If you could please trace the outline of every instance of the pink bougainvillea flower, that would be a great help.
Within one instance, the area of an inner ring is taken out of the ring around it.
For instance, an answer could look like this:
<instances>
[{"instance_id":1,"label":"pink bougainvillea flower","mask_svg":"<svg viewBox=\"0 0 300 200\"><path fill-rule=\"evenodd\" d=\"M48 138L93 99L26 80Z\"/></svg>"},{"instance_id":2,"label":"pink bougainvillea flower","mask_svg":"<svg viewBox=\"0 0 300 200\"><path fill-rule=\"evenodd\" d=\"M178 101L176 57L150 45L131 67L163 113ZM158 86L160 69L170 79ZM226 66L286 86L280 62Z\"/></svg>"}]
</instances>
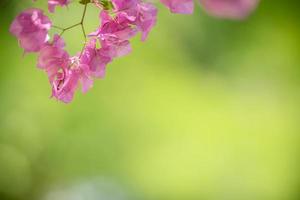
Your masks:
<instances>
[{"instance_id":1,"label":"pink bougainvillea flower","mask_svg":"<svg viewBox=\"0 0 300 200\"><path fill-rule=\"evenodd\" d=\"M144 3L142 2L137 5L138 14L133 24L135 24L137 27L142 33L142 41L144 41L146 40L149 33L155 25L156 23L157 14L157 10L155 6L149 3Z\"/></svg>"},{"instance_id":2,"label":"pink bougainvillea flower","mask_svg":"<svg viewBox=\"0 0 300 200\"><path fill-rule=\"evenodd\" d=\"M112 58L116 58L125 56L129 54L132 50L130 43L128 40L120 41L122 40L117 40L112 43L113 42L109 42L103 41L102 44L102 48L100 49L102 54L107 55Z\"/></svg>"},{"instance_id":3,"label":"pink bougainvillea flower","mask_svg":"<svg viewBox=\"0 0 300 200\"><path fill-rule=\"evenodd\" d=\"M70 63L69 69L73 70L73 73L77 74L79 77L79 82L81 83L82 87L82 92L84 93L88 91L89 89L93 87L93 80L91 76L90 68L89 66L84 64L85 63L81 63L81 57L84 54L78 53L78 56L71 57L70 60L71 65Z\"/></svg>"},{"instance_id":4,"label":"pink bougainvillea flower","mask_svg":"<svg viewBox=\"0 0 300 200\"><path fill-rule=\"evenodd\" d=\"M130 44L128 40L134 36L137 32L137 29L131 26L129 22L126 18L119 18L118 16L115 18L111 17L106 11L102 11L100 15L101 23L102 21L100 28L99 26L98 30L90 34L90 36L93 36L98 38L103 48L102 52L103 51L108 51L104 54L110 54L109 58L110 57L120 57L126 55L131 52L131 49Z\"/></svg>"},{"instance_id":5,"label":"pink bougainvillea flower","mask_svg":"<svg viewBox=\"0 0 300 200\"><path fill-rule=\"evenodd\" d=\"M51 81L52 87L52 97L54 97L59 100L65 103L69 103L73 100L74 94L78 86L80 76L77 72L77 71L70 68L61 68L55 75L54 79Z\"/></svg>"},{"instance_id":6,"label":"pink bougainvillea flower","mask_svg":"<svg viewBox=\"0 0 300 200\"><path fill-rule=\"evenodd\" d=\"M112 2L114 6L114 10L117 11L124 11L128 12L131 11L133 12L135 7L136 7L136 5L141 1L139 0L112 0Z\"/></svg>"},{"instance_id":7,"label":"pink bougainvillea flower","mask_svg":"<svg viewBox=\"0 0 300 200\"><path fill-rule=\"evenodd\" d=\"M79 78L79 73L71 67L73 63L67 52L64 50L65 44L63 40L59 35L55 35L52 42L48 42L40 51L38 59L38 67L44 70L48 75L49 81L52 86L52 96L61 101L68 103L72 101L74 94L78 84Z\"/></svg>"},{"instance_id":8,"label":"pink bougainvillea flower","mask_svg":"<svg viewBox=\"0 0 300 200\"><path fill-rule=\"evenodd\" d=\"M51 27L51 22L48 17L44 15L42 10L38 9L27 9L19 14L14 20L10 27L10 32L17 37L20 43L20 46L24 49L26 53L29 52L38 52L44 45L48 40L49 39L48 32L48 31Z\"/></svg>"},{"instance_id":9,"label":"pink bougainvillea flower","mask_svg":"<svg viewBox=\"0 0 300 200\"><path fill-rule=\"evenodd\" d=\"M194 4L193 0L160 0L163 4L169 8L171 12L175 13L184 14L192 14L194 10Z\"/></svg>"},{"instance_id":10,"label":"pink bougainvillea flower","mask_svg":"<svg viewBox=\"0 0 300 200\"><path fill-rule=\"evenodd\" d=\"M49 42L46 44L44 46L40 51L38 59L38 64L37 64L39 68L45 70L47 73L50 81L52 81L53 77L57 72L60 68L67 68L69 64L69 54L64 50L65 44L63 40L60 36L56 35L55 35L52 43Z\"/></svg>"},{"instance_id":11,"label":"pink bougainvillea flower","mask_svg":"<svg viewBox=\"0 0 300 200\"><path fill-rule=\"evenodd\" d=\"M144 2L140 0L113 0L114 7L117 14L117 17L119 21L126 21L126 19L129 24L136 26L138 30L142 32L142 41L146 40L147 37L149 33L152 29L156 23L157 14L157 10L155 6L153 4Z\"/></svg>"},{"instance_id":12,"label":"pink bougainvillea flower","mask_svg":"<svg viewBox=\"0 0 300 200\"><path fill-rule=\"evenodd\" d=\"M211 15L223 18L238 19L242 19L248 16L256 7L259 1L260 0L200 0L200 2L206 11Z\"/></svg>"},{"instance_id":13,"label":"pink bougainvillea flower","mask_svg":"<svg viewBox=\"0 0 300 200\"><path fill-rule=\"evenodd\" d=\"M90 76L90 71L89 66L80 63L80 60L78 56L73 57L69 57L69 55L64 49L65 45L63 40L59 35L55 35L52 42L48 42L40 51L38 59L38 67L44 70L48 75L49 81L52 86L52 96L61 101L68 103L73 99L74 93L78 86L80 81L82 85L82 91L85 92L92 87L93 81Z\"/></svg>"},{"instance_id":14,"label":"pink bougainvillea flower","mask_svg":"<svg viewBox=\"0 0 300 200\"><path fill-rule=\"evenodd\" d=\"M108 12L104 11L102 11L100 15L100 19L102 22L102 24L99 29L99 37L103 40L109 40L113 38L123 41L124 40L128 40L136 35L137 31L138 30L130 25L130 21L125 18L121 17L121 15L117 15L115 18L110 16Z\"/></svg>"},{"instance_id":15,"label":"pink bougainvillea flower","mask_svg":"<svg viewBox=\"0 0 300 200\"><path fill-rule=\"evenodd\" d=\"M76 69L75 69L77 74L79 74L79 80L82 86L82 92L85 93L90 89L93 87L93 82L94 84L93 77L91 77L90 67L86 65L79 65L81 66Z\"/></svg>"},{"instance_id":16,"label":"pink bougainvillea flower","mask_svg":"<svg viewBox=\"0 0 300 200\"><path fill-rule=\"evenodd\" d=\"M48 0L48 10L53 13L55 11L55 7L58 6L67 6L70 2L70 0Z\"/></svg>"},{"instance_id":17,"label":"pink bougainvillea flower","mask_svg":"<svg viewBox=\"0 0 300 200\"><path fill-rule=\"evenodd\" d=\"M99 49L96 48L96 39L91 39L87 45L86 46L80 59L80 62L81 68L86 69L85 71L88 72L85 74L88 74L93 77L100 78L104 78L105 74L106 65L113 60L112 59L111 53L107 52L103 47Z\"/></svg>"},{"instance_id":18,"label":"pink bougainvillea flower","mask_svg":"<svg viewBox=\"0 0 300 200\"><path fill-rule=\"evenodd\" d=\"M50 82L52 86L52 97L54 97L59 100L65 103L69 103L73 100L74 94L77 89L79 85L80 82L82 86L82 92L87 92L93 85L93 81L89 74L90 74L90 70L88 66L80 64L80 59L78 56L74 56L69 59L69 65L66 67L60 67L60 69L55 73L54 77Z\"/></svg>"}]
</instances>

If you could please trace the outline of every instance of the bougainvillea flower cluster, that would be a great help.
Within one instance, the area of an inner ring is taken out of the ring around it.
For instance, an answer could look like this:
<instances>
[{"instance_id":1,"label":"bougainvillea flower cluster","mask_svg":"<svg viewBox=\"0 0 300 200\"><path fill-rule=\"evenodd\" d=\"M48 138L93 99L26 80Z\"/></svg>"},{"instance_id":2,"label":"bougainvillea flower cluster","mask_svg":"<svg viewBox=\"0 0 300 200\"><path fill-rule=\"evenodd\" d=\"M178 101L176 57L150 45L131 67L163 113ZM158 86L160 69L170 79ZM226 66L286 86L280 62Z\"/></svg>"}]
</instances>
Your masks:
<instances>
[{"instance_id":1,"label":"bougainvillea flower cluster","mask_svg":"<svg viewBox=\"0 0 300 200\"><path fill-rule=\"evenodd\" d=\"M21 47L24 49L24 53L38 53L38 68L44 71L47 75L52 88L52 94L51 96L63 102L68 103L72 101L75 93L80 87L83 93L87 92L93 85L95 79L104 77L107 65L115 59L129 54L131 51L130 39L141 32L141 40L145 41L157 20L157 10L154 4L141 0L81 0L78 2L84 6L81 22L68 27L62 28L54 25L41 9L33 8L25 10L18 15L11 25L10 32L17 37ZM246 17L253 11L259 0L200 0L200 3L209 14L219 17L235 19L241 19ZM63 33L77 26L81 26L85 41L82 50L72 57L65 49L65 43L62 37ZM166 6L174 13L189 14L193 13L194 7L194 0L160 0L160 2ZM85 15L89 4L99 8L99 14L100 26L93 32L86 34L84 26ZM71 0L48 0L48 8L50 13L54 13L57 6L64 7L68 6ZM62 32L55 34L50 38L49 31L52 27Z\"/></svg>"}]
</instances>

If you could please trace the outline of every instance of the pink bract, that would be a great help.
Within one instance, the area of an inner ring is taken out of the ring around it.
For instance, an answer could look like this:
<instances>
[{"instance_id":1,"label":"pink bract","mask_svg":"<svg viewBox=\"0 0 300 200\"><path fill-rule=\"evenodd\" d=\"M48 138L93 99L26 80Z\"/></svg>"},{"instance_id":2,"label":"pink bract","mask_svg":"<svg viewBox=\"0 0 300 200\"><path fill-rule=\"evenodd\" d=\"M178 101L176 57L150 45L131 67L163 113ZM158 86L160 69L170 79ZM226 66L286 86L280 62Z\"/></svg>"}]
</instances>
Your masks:
<instances>
[{"instance_id":1,"label":"pink bract","mask_svg":"<svg viewBox=\"0 0 300 200\"><path fill-rule=\"evenodd\" d=\"M82 67L87 69L89 75L93 77L99 78L103 78L105 75L105 73L106 65L113 60L112 59L111 53L105 51L104 48L98 49L96 49L96 39L92 39L86 46L80 60L80 63Z\"/></svg>"},{"instance_id":2,"label":"pink bract","mask_svg":"<svg viewBox=\"0 0 300 200\"><path fill-rule=\"evenodd\" d=\"M52 97L54 97L59 100L65 102L63 103L68 103L72 101L74 96L74 94L78 86L79 78L80 78L79 73L78 73L74 70L67 68L63 68L58 72L56 73L54 78L51 82L52 86Z\"/></svg>"},{"instance_id":3,"label":"pink bract","mask_svg":"<svg viewBox=\"0 0 300 200\"><path fill-rule=\"evenodd\" d=\"M48 17L44 15L42 10L38 9L27 9L19 14L15 19L11 25L10 27L10 31L13 35L17 37L20 43L20 46L24 49L26 53L31 52L38 52L49 39L48 31L51 27L51 22Z\"/></svg>"},{"instance_id":4,"label":"pink bract","mask_svg":"<svg viewBox=\"0 0 300 200\"><path fill-rule=\"evenodd\" d=\"M53 41L53 42L45 44L41 50L40 50L38 58L38 64L37 64L39 68L44 70L48 73L49 80L52 80L54 75L56 74L59 69L63 68L67 68L69 64L69 54L64 50L65 44L63 40L60 36L56 35L55 34Z\"/></svg>"},{"instance_id":5,"label":"pink bract","mask_svg":"<svg viewBox=\"0 0 300 200\"><path fill-rule=\"evenodd\" d=\"M55 11L55 7L58 6L67 6L70 2L70 0L48 0L48 10L53 13Z\"/></svg>"}]
</instances>

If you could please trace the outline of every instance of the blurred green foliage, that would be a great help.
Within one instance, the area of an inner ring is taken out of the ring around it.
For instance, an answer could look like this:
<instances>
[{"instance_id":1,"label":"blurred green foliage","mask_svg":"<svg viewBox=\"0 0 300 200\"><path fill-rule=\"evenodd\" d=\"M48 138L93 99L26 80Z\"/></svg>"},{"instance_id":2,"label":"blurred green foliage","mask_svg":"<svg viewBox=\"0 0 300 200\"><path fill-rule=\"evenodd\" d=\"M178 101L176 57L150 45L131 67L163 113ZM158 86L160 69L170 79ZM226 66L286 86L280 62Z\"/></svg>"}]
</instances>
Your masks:
<instances>
[{"instance_id":1,"label":"blurred green foliage","mask_svg":"<svg viewBox=\"0 0 300 200\"><path fill-rule=\"evenodd\" d=\"M193 16L172 15L161 5L157 25L146 42L142 44L137 38L133 42L133 52L128 56L117 60L108 66L106 79L96 81L93 89L87 95L77 94L73 103L66 105L49 98L50 90L46 75L36 68L36 55L23 55L15 38L8 33L9 25L18 12L34 4L30 1L20 1L2 0L0 4L0 54L1 58L0 83L0 200L26 200L43 199L54 188L97 177L106 177L115 182L126 191L139 199L150 200L273 200L299 199L300 175L299 171L300 69L300 26L299 0L263 0L257 11L248 20L241 22L221 20L207 16L199 7ZM56 25L67 26L79 20L82 6L73 2L68 9L58 9L57 15L50 15ZM76 53L82 46L80 29L65 34L69 52ZM89 7L86 26L90 32L99 24L96 8ZM45 2L39 0L35 6L46 8Z\"/></svg>"}]
</instances>

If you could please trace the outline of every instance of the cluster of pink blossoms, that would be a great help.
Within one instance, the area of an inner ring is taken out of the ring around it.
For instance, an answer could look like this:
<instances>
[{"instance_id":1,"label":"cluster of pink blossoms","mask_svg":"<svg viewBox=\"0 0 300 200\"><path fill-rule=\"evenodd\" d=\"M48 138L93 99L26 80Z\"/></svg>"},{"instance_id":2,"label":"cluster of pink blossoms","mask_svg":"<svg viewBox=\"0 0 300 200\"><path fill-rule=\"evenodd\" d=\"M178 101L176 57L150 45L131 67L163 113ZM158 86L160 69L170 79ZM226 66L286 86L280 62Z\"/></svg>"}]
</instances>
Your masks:
<instances>
[{"instance_id":1,"label":"cluster of pink blossoms","mask_svg":"<svg viewBox=\"0 0 300 200\"><path fill-rule=\"evenodd\" d=\"M44 14L42 10L34 8L28 9L20 13L15 19L11 25L10 32L18 38L20 45L26 53L38 53L38 67L47 73L52 89L52 97L69 104L72 100L75 92L81 84L82 92L87 92L93 85L94 78L103 78L107 64L111 62L116 58L124 56L131 52L130 39L140 32L142 41L146 40L149 33L156 23L157 13L156 7L151 3L140 0L80 0L80 3L84 5L84 10L82 18L80 22L67 28L61 28L53 25L49 18ZM256 6L259 0L200 0L200 2L208 13L220 17L238 19L245 18ZM81 52L74 56L70 56L65 49L65 44L63 38L61 37L64 32L76 26L81 26L85 40L84 46ZM100 19L101 23L97 30L87 35L84 28L84 19L88 3L100 8ZM193 13L194 5L193 0L159 0L165 5L174 13L189 14ZM48 9L52 14L55 10L55 6L67 6L71 0L48 0ZM48 33L51 28L56 28L61 30L61 34L55 34L51 40Z\"/></svg>"}]
</instances>

